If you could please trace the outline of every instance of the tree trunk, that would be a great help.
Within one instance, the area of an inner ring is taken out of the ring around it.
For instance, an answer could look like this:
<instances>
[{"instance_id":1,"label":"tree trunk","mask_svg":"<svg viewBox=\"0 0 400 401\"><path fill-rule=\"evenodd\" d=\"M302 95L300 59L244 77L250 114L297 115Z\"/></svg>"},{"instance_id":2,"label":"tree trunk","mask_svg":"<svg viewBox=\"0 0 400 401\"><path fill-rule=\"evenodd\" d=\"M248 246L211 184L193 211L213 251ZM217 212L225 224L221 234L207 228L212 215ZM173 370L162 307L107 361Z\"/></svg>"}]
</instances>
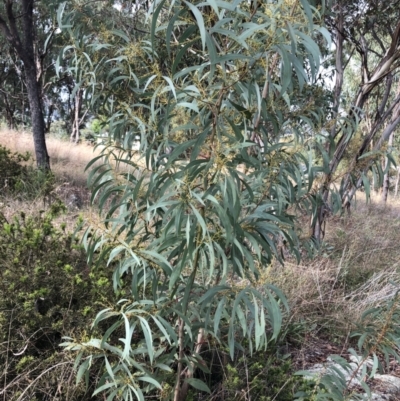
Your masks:
<instances>
[{"instance_id":1,"label":"tree trunk","mask_svg":"<svg viewBox=\"0 0 400 401\"><path fill-rule=\"evenodd\" d=\"M344 20L342 5L343 4L339 3L339 12L337 24L336 29L336 49L335 82L333 104L333 120L336 120L338 116L343 85L344 72L343 57L343 50L344 38L343 34ZM337 134L336 128L336 124L332 124L331 137L335 138Z\"/></svg>"},{"instance_id":2,"label":"tree trunk","mask_svg":"<svg viewBox=\"0 0 400 401\"><path fill-rule=\"evenodd\" d=\"M344 18L342 5L339 1L339 11L336 23L337 23L335 32L336 40L336 50L335 81L333 105L332 118L334 122L337 119L339 110L341 94L342 94L344 70L343 61L343 48L344 38L343 34ZM330 175L329 178L327 176L323 187L320 200L315 217L312 217L311 224L311 230L312 236L316 243L318 244L322 242L325 232L325 223L328 210L326 202L327 202L329 194L329 187ZM338 134L335 123L333 124L330 135L334 139Z\"/></svg>"},{"instance_id":3,"label":"tree trunk","mask_svg":"<svg viewBox=\"0 0 400 401\"><path fill-rule=\"evenodd\" d=\"M382 201L386 203L387 201L389 189L389 181L390 177L389 170L389 160L386 156L385 163L385 167L384 165L385 170L387 170L385 174L384 175L382 191ZM389 147L388 151L390 152L393 145L394 137L394 130L390 135L388 143Z\"/></svg>"},{"instance_id":4,"label":"tree trunk","mask_svg":"<svg viewBox=\"0 0 400 401\"><path fill-rule=\"evenodd\" d=\"M10 103L8 100L7 95L5 95L5 101L6 117L7 125L8 129L13 130L15 129L15 118L14 114L15 110L15 106L10 104Z\"/></svg>"},{"instance_id":5,"label":"tree trunk","mask_svg":"<svg viewBox=\"0 0 400 401\"><path fill-rule=\"evenodd\" d=\"M50 170L50 163L45 140L45 123L42 109L40 84L37 79L37 72L34 51L33 13L33 0L22 0L22 5L24 13L22 18L23 32L23 48L24 54L19 54L25 65L27 91L31 114L31 120L33 135L37 166L41 169L46 170Z\"/></svg>"},{"instance_id":6,"label":"tree trunk","mask_svg":"<svg viewBox=\"0 0 400 401\"><path fill-rule=\"evenodd\" d=\"M81 120L80 116L82 105L83 92L80 88L76 93L75 95L74 104L74 117L71 136L70 137L70 141L76 144L79 142L80 138L80 128Z\"/></svg>"},{"instance_id":7,"label":"tree trunk","mask_svg":"<svg viewBox=\"0 0 400 401\"><path fill-rule=\"evenodd\" d=\"M173 401L186 401L189 390L189 383L184 379L190 379L194 376L196 369L196 365L192 362L183 370L182 361L184 357L183 330L184 325L184 321L180 319L179 334L179 359L177 373L177 379L174 391L174 396ZM195 349L195 354L200 354L202 347L203 347L205 334L204 333L204 329L201 328L198 333L197 338L197 343Z\"/></svg>"},{"instance_id":8,"label":"tree trunk","mask_svg":"<svg viewBox=\"0 0 400 401\"><path fill-rule=\"evenodd\" d=\"M52 121L52 117L55 109L53 104L50 104L49 108L48 106L48 111L47 120L45 124L45 132L48 133L50 132L51 125Z\"/></svg>"},{"instance_id":9,"label":"tree trunk","mask_svg":"<svg viewBox=\"0 0 400 401\"><path fill-rule=\"evenodd\" d=\"M400 179L400 167L398 166L397 166L396 171L397 171L396 182L395 189L395 193L394 194L396 198L398 194L399 183Z\"/></svg>"},{"instance_id":10,"label":"tree trunk","mask_svg":"<svg viewBox=\"0 0 400 401\"><path fill-rule=\"evenodd\" d=\"M35 151L37 166L41 169L46 170L50 170L50 166L45 139L45 125L43 113L41 105L39 85L36 79L36 69L34 64L26 68L26 81L28 98L30 106L32 128Z\"/></svg>"}]
</instances>

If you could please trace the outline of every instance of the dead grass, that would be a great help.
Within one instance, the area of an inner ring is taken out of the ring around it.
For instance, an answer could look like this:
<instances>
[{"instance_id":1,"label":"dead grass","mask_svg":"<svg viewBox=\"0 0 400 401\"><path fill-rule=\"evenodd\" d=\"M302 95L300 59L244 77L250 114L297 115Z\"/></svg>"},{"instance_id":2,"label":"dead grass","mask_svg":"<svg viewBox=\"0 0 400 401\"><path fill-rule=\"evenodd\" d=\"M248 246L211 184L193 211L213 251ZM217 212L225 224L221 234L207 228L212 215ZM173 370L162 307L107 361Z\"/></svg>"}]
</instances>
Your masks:
<instances>
[{"instance_id":1,"label":"dead grass","mask_svg":"<svg viewBox=\"0 0 400 401\"><path fill-rule=\"evenodd\" d=\"M90 206L91 191L87 188L88 173L84 170L90 161L101 153L101 147L95 147L85 144L76 145L69 142L52 136L47 136L46 142L50 160L51 168L56 180L53 191L48 196L28 201L14 196L3 196L0 202L0 211L8 221L16 214L23 210L27 215L35 215L48 208L50 203L58 199L62 200L68 209L68 214L59 219L70 231L74 231L79 214L87 222L95 226L101 225L96 206ZM24 154L28 152L32 156L28 164L35 165L33 139L30 132L18 132L0 128L0 144L13 152ZM118 167L119 172L128 171L129 167L121 163ZM134 160L144 166L144 162L135 153ZM116 162L111 158L111 163L116 167ZM115 157L121 157L117 151ZM100 161L92 166L100 165Z\"/></svg>"},{"instance_id":2,"label":"dead grass","mask_svg":"<svg viewBox=\"0 0 400 401\"><path fill-rule=\"evenodd\" d=\"M319 256L300 265L288 262L283 267L276 264L271 267L268 274L272 283L282 289L288 298L291 308L291 321L303 323L313 336L321 336L344 344L350 332L354 330L362 315L366 310L392 299L400 285L400 247L398 243L400 228L400 201L391 199L386 206L381 203L378 197L374 197L371 204L366 204L361 194L359 201L350 216L332 217L327 224L326 242L322 248Z\"/></svg>"},{"instance_id":3,"label":"dead grass","mask_svg":"<svg viewBox=\"0 0 400 401\"><path fill-rule=\"evenodd\" d=\"M81 144L76 145L64 140L49 136L46 140L52 171L60 182L67 182L73 186L86 187L87 175L84 170L89 161L98 154L91 145ZM15 152L24 153L29 152L33 157L35 156L32 135L27 132L19 132L7 130L0 130L0 144Z\"/></svg>"}]
</instances>

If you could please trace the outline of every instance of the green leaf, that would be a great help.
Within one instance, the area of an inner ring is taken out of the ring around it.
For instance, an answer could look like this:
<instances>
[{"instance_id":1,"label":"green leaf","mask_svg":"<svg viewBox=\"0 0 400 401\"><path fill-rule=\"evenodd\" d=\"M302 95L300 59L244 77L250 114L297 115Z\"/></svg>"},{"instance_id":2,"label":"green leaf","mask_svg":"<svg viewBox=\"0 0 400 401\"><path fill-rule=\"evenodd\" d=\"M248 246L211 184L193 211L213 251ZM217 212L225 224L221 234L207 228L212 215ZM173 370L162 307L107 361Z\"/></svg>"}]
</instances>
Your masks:
<instances>
[{"instance_id":1,"label":"green leaf","mask_svg":"<svg viewBox=\"0 0 400 401\"><path fill-rule=\"evenodd\" d=\"M130 41L129 37L121 30L117 29L112 29L110 32L113 34L118 36L122 38L127 43L131 42Z\"/></svg>"},{"instance_id":2,"label":"green leaf","mask_svg":"<svg viewBox=\"0 0 400 401\"><path fill-rule=\"evenodd\" d=\"M160 383L153 378L149 376L139 376L137 379L141 381L144 381L148 383L152 384L157 388L161 390L162 390L162 387Z\"/></svg>"},{"instance_id":3,"label":"green leaf","mask_svg":"<svg viewBox=\"0 0 400 401\"><path fill-rule=\"evenodd\" d=\"M214 0L206 0L206 4L207 3L211 6L215 13L218 17L218 19L221 19L221 16L220 16L217 2Z\"/></svg>"},{"instance_id":4,"label":"green leaf","mask_svg":"<svg viewBox=\"0 0 400 401\"><path fill-rule=\"evenodd\" d=\"M226 300L225 296L219 301L214 317L214 333L217 338L217 336L219 325L222 317L223 311L224 313L224 308Z\"/></svg>"},{"instance_id":5,"label":"green leaf","mask_svg":"<svg viewBox=\"0 0 400 401\"><path fill-rule=\"evenodd\" d=\"M205 304L209 302L210 301L212 301L215 296L222 291L225 291L230 289L232 287L230 287L226 285L218 285L207 290L207 291L203 296L198 299L197 303L200 304Z\"/></svg>"},{"instance_id":6,"label":"green leaf","mask_svg":"<svg viewBox=\"0 0 400 401\"><path fill-rule=\"evenodd\" d=\"M371 191L370 190L370 183L368 177L364 174L362 174L362 179L366 196L367 200L370 198Z\"/></svg>"},{"instance_id":7,"label":"green leaf","mask_svg":"<svg viewBox=\"0 0 400 401\"><path fill-rule=\"evenodd\" d=\"M153 363L154 355L153 342L152 337L152 333L149 325L147 321L143 317L139 316L137 317L140 321L143 333L145 337L147 352L149 356L150 361L151 365Z\"/></svg>"},{"instance_id":8,"label":"green leaf","mask_svg":"<svg viewBox=\"0 0 400 401\"><path fill-rule=\"evenodd\" d=\"M151 45L153 53L154 53L155 46L156 30L157 23L158 17L160 13L163 8L164 4L166 0L161 0L161 2L159 3L152 16L151 31L150 30L151 38Z\"/></svg>"},{"instance_id":9,"label":"green leaf","mask_svg":"<svg viewBox=\"0 0 400 401\"><path fill-rule=\"evenodd\" d=\"M93 393L92 396L93 397L98 394L104 391L109 389L110 388L115 387L115 383L113 382L109 383L107 383L97 388L96 389Z\"/></svg>"},{"instance_id":10,"label":"green leaf","mask_svg":"<svg viewBox=\"0 0 400 401\"><path fill-rule=\"evenodd\" d=\"M246 39L255 34L255 32L262 30L265 28L269 27L270 23L263 23L265 24L248 23L247 22L246 27L250 27L242 32L238 38L238 42L244 41Z\"/></svg>"},{"instance_id":11,"label":"green leaf","mask_svg":"<svg viewBox=\"0 0 400 401\"><path fill-rule=\"evenodd\" d=\"M211 394L211 392L208 386L202 381L198 379L190 378L184 380L186 382L191 386L196 389Z\"/></svg>"},{"instance_id":12,"label":"green leaf","mask_svg":"<svg viewBox=\"0 0 400 401\"><path fill-rule=\"evenodd\" d=\"M300 0L300 2L304 11L306 15L308 20L310 32L313 28L313 18L311 8L309 3L308 0Z\"/></svg>"},{"instance_id":13,"label":"green leaf","mask_svg":"<svg viewBox=\"0 0 400 401\"><path fill-rule=\"evenodd\" d=\"M206 30L204 22L204 20L201 13L197 7L190 3L184 0L183 1L189 8L192 12L197 22L198 27L200 31L203 52L205 50L206 36Z\"/></svg>"},{"instance_id":14,"label":"green leaf","mask_svg":"<svg viewBox=\"0 0 400 401\"><path fill-rule=\"evenodd\" d=\"M151 316L151 317L161 331L165 337L166 339L169 343L171 346L171 340L170 336L169 336L167 331L161 323L155 316Z\"/></svg>"},{"instance_id":15,"label":"green leaf","mask_svg":"<svg viewBox=\"0 0 400 401\"><path fill-rule=\"evenodd\" d=\"M87 358L79 367L76 378L76 385L78 385L82 379L83 375L84 375L88 374L90 362L91 362L91 358Z\"/></svg>"},{"instance_id":16,"label":"green leaf","mask_svg":"<svg viewBox=\"0 0 400 401\"><path fill-rule=\"evenodd\" d=\"M175 88L173 83L172 81L169 77L163 76L163 77L167 82L169 85L169 87L172 92L176 101L176 98L177 100Z\"/></svg>"},{"instance_id":17,"label":"green leaf","mask_svg":"<svg viewBox=\"0 0 400 401\"><path fill-rule=\"evenodd\" d=\"M122 313L122 316L124 320L125 326L125 335L126 335L124 339L120 339L124 344L124 349L122 355L122 359L127 359L129 355L131 348L131 341L135 326L134 325L130 326L130 324L126 314Z\"/></svg>"}]
</instances>

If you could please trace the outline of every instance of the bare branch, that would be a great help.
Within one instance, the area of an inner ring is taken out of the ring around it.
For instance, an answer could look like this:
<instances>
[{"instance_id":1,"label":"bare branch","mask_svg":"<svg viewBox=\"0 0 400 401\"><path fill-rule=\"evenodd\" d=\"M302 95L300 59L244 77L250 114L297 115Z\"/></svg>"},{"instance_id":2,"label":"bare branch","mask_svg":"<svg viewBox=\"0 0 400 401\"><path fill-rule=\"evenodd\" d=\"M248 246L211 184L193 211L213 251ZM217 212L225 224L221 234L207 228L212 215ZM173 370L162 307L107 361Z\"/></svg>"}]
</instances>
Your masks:
<instances>
[{"instance_id":1,"label":"bare branch","mask_svg":"<svg viewBox=\"0 0 400 401\"><path fill-rule=\"evenodd\" d=\"M383 43L379 37L378 36L376 32L374 27L372 27L371 31L372 35L379 45L383 52L384 54L386 51L386 49Z\"/></svg>"}]
</instances>

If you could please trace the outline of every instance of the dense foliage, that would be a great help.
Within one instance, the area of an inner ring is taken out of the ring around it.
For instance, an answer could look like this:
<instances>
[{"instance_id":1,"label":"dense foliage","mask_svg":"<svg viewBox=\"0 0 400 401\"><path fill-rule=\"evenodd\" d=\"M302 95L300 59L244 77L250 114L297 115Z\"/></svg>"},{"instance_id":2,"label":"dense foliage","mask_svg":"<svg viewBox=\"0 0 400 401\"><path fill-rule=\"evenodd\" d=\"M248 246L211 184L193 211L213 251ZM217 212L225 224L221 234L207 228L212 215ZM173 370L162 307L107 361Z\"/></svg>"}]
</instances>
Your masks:
<instances>
[{"instance_id":1,"label":"dense foliage","mask_svg":"<svg viewBox=\"0 0 400 401\"><path fill-rule=\"evenodd\" d=\"M89 90L92 109L108 113L110 133L122 145L104 149L103 164L91 172L93 199L97 198L103 215L104 227L90 227L82 239L90 260L98 249L109 255L107 264L114 264L113 284L115 292L125 294L116 305L99 312L93 325L106 324L108 328L101 337L82 343L72 339L64 344L68 349L79 350L79 377L88 373L92 364L100 358L106 368L96 393L106 391L110 398L144 399L144 394L157 392L162 399L185 400L190 386L200 391L213 391L195 375L197 370L209 370L202 353L217 344L228 347L231 359L244 340L251 351L266 349L278 336L288 306L282 293L263 279L263 272L274 257L281 259L280 243L299 257L301 244L294 223L293 209L308 210L316 204L309 192L316 173L305 156L295 151L294 141L281 141L288 132L300 140L304 139L303 124L322 117L322 111L315 107L309 112L306 96L319 90L314 84L320 61L320 53L316 40L322 41L327 32L315 23L322 16L305 1L257 6L244 3L215 3L194 5L183 1L153 3L143 22L148 34L118 30L111 25L106 35L90 34L77 46L85 14L65 13L65 23L74 44L64 50L71 53L70 61ZM135 136L140 136L142 157L131 157L129 147Z\"/></svg>"}]
</instances>

